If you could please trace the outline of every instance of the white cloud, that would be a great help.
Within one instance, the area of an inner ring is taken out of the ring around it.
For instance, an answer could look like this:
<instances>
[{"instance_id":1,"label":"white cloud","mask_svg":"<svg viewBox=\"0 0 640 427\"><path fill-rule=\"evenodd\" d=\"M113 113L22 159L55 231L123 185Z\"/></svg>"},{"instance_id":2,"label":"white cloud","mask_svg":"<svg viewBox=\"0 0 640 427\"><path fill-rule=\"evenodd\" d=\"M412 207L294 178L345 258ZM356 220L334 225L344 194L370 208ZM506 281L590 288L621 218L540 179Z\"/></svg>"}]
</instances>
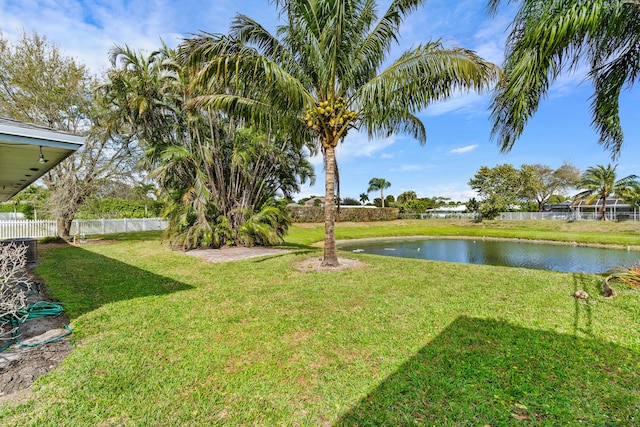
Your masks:
<instances>
[{"instance_id":1,"label":"white cloud","mask_svg":"<svg viewBox=\"0 0 640 427\"><path fill-rule=\"evenodd\" d=\"M399 165L401 166L396 168L392 168L388 171L393 172L407 172L420 171L422 170L426 167L422 165L409 164L411 165Z\"/></svg>"},{"instance_id":2,"label":"white cloud","mask_svg":"<svg viewBox=\"0 0 640 427\"><path fill-rule=\"evenodd\" d=\"M394 136L387 138L370 140L366 134L362 133L350 133L343 143L336 148L336 156L339 162L343 162L360 157L367 157L372 158L378 156L387 156L391 154L381 153L381 152L393 145L396 141L396 137Z\"/></svg>"},{"instance_id":3,"label":"white cloud","mask_svg":"<svg viewBox=\"0 0 640 427\"><path fill-rule=\"evenodd\" d=\"M424 111L427 116L438 116L452 112L459 112L470 113L474 115L486 114L486 106L488 102L488 96L472 92L467 93L458 93L453 95L447 100L438 102L431 105Z\"/></svg>"},{"instance_id":4,"label":"white cloud","mask_svg":"<svg viewBox=\"0 0 640 427\"><path fill-rule=\"evenodd\" d=\"M449 153L452 154L462 154L470 152L474 150L480 146L477 144L472 144L474 145L470 145L450 150Z\"/></svg>"},{"instance_id":5,"label":"white cloud","mask_svg":"<svg viewBox=\"0 0 640 427\"><path fill-rule=\"evenodd\" d=\"M339 163L348 162L353 159L363 157L372 158L377 157L379 153L394 144L396 140L395 137L391 137L382 139L369 140L366 134L354 132L348 135L344 142L340 144L336 147L336 158ZM310 163L316 166L323 166L323 157L321 153L309 158ZM390 159L395 156L390 153L381 153L378 157L386 159Z\"/></svg>"}]
</instances>

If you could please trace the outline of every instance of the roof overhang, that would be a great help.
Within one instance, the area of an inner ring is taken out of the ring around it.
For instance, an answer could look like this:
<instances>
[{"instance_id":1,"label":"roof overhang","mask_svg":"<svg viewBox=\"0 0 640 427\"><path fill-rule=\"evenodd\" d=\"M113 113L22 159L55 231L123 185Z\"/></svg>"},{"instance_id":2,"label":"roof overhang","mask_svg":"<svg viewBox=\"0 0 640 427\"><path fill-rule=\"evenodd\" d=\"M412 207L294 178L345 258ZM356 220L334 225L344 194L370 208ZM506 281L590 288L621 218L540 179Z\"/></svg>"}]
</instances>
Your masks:
<instances>
[{"instance_id":1,"label":"roof overhang","mask_svg":"<svg viewBox=\"0 0 640 427\"><path fill-rule=\"evenodd\" d=\"M81 147L85 143L85 138L68 133L58 131L5 118L0 117L0 202L6 201L34 182L63 160Z\"/></svg>"}]
</instances>

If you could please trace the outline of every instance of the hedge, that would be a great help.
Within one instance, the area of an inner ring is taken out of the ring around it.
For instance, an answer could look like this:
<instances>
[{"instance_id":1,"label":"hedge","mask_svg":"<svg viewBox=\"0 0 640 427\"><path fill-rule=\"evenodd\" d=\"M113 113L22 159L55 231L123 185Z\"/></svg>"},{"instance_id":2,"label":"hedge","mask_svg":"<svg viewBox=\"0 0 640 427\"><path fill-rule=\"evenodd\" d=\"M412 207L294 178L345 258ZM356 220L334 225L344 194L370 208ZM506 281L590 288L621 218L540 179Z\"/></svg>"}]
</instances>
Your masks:
<instances>
[{"instance_id":1,"label":"hedge","mask_svg":"<svg viewBox=\"0 0 640 427\"><path fill-rule=\"evenodd\" d=\"M359 222L388 221L399 219L399 208L362 208L341 208L337 216L336 222ZM292 222L297 223L324 223L324 207L288 206Z\"/></svg>"}]
</instances>

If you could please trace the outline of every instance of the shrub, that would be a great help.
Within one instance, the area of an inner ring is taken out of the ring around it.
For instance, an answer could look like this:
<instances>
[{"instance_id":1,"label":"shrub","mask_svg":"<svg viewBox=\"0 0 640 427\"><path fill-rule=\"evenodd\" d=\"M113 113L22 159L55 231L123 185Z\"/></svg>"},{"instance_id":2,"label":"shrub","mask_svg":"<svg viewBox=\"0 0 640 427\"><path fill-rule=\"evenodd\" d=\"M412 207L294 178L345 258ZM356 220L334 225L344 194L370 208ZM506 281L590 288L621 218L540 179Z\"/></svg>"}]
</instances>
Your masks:
<instances>
[{"instance_id":1,"label":"shrub","mask_svg":"<svg viewBox=\"0 0 640 427\"><path fill-rule=\"evenodd\" d=\"M0 245L0 349L4 348L7 342L11 342L17 331L18 326L20 322L24 321L27 314L26 310L28 293L31 289L31 281L26 277L27 251L27 246L11 242L11 243Z\"/></svg>"}]
</instances>

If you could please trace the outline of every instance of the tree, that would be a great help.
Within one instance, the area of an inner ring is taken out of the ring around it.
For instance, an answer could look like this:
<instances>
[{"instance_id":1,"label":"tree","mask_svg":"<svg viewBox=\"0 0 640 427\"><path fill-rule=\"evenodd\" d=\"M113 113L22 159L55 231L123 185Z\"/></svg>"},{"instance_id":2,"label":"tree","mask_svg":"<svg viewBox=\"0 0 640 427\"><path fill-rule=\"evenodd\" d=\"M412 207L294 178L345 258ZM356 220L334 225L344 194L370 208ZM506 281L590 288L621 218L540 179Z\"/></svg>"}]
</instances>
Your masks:
<instances>
[{"instance_id":1,"label":"tree","mask_svg":"<svg viewBox=\"0 0 640 427\"><path fill-rule=\"evenodd\" d=\"M619 196L628 203L635 208L640 208L640 181L636 181L629 183L628 187L621 189L618 195Z\"/></svg>"},{"instance_id":2,"label":"tree","mask_svg":"<svg viewBox=\"0 0 640 427\"><path fill-rule=\"evenodd\" d=\"M368 193L376 191L380 191L381 197L380 196L381 202L381 206L383 209L385 205L384 190L390 187L392 184L383 178L372 178L369 182L369 186L367 190Z\"/></svg>"},{"instance_id":3,"label":"tree","mask_svg":"<svg viewBox=\"0 0 640 427\"><path fill-rule=\"evenodd\" d=\"M467 210L477 215L477 214L480 210L480 203L474 198L470 198L465 205Z\"/></svg>"},{"instance_id":4,"label":"tree","mask_svg":"<svg viewBox=\"0 0 640 427\"><path fill-rule=\"evenodd\" d=\"M369 198L367 193L361 193L359 197L360 203L364 205L365 203L369 201Z\"/></svg>"},{"instance_id":5,"label":"tree","mask_svg":"<svg viewBox=\"0 0 640 427\"><path fill-rule=\"evenodd\" d=\"M619 115L619 98L622 87L633 85L640 74L640 2L633 0L570 0L541 2L536 0L507 0L508 3L521 3L512 25L506 48L505 71L505 83L498 87L492 101L493 136L497 138L502 150L508 152L521 134L528 120L536 111L540 102L546 95L551 84L566 68L570 71L585 63L591 68L588 78L594 84L594 93L591 107L594 126L600 135L600 143L610 150L614 159L619 153L624 140ZM495 12L503 0L489 0L489 9Z\"/></svg>"},{"instance_id":6,"label":"tree","mask_svg":"<svg viewBox=\"0 0 640 427\"><path fill-rule=\"evenodd\" d=\"M429 41L402 54L396 61L388 62L387 57L392 43L397 42L400 26L405 17L419 8L425 0L395 0L379 20L375 0L320 0L312 2L300 0L275 0L275 4L285 21L274 36L255 21L244 15L235 16L229 36L202 34L184 42L183 52L197 68L195 86L204 89L223 86L225 91L211 90L198 100L198 106L220 108L234 116L278 126L287 126L302 138L311 138L324 158L325 182L325 200L324 217L325 229L323 266L338 266L335 231L336 210L333 201L336 194L337 170L334 150L352 129L360 129L373 138L403 132L415 137L421 144L425 143L426 134L424 126L415 113L435 101L446 99L456 91L485 90L499 75L498 67L481 59L474 52L460 48L445 48L440 41Z\"/></svg>"},{"instance_id":7,"label":"tree","mask_svg":"<svg viewBox=\"0 0 640 427\"><path fill-rule=\"evenodd\" d=\"M407 191L402 193L397 197L397 201L399 204L403 204L408 201L417 199L417 194L413 191Z\"/></svg>"},{"instance_id":8,"label":"tree","mask_svg":"<svg viewBox=\"0 0 640 427\"><path fill-rule=\"evenodd\" d=\"M525 190L530 187L530 176L520 171L509 164L505 164L490 168L486 166L482 166L468 184L484 199L480 203L480 211L484 218L491 219L496 217L500 211L510 211L512 206L519 204Z\"/></svg>"},{"instance_id":9,"label":"tree","mask_svg":"<svg viewBox=\"0 0 640 427\"><path fill-rule=\"evenodd\" d=\"M275 200L278 195L288 198L299 189L299 183L313 177L313 168L307 160L300 144L284 131L245 127L241 121L212 108L193 107L190 102L201 93L189 87L193 74L189 66L178 57L175 51L165 46L147 56L125 47L116 47L111 52L112 66L107 75L108 80L100 87L101 97L109 106L109 114L104 123L112 135L127 141L137 141L146 150L141 163L160 187L167 203L166 213L169 220L168 235L171 246L186 249L232 245L268 245L281 242L289 223L283 204Z\"/></svg>"},{"instance_id":10,"label":"tree","mask_svg":"<svg viewBox=\"0 0 640 427\"><path fill-rule=\"evenodd\" d=\"M357 200L353 198L349 197L342 198L341 205L348 206L359 206L360 204L361 203Z\"/></svg>"},{"instance_id":11,"label":"tree","mask_svg":"<svg viewBox=\"0 0 640 427\"><path fill-rule=\"evenodd\" d=\"M39 185L32 184L12 198L15 201L21 206L21 211L25 214L25 218L36 220L43 217L43 209L50 195L50 191Z\"/></svg>"},{"instance_id":12,"label":"tree","mask_svg":"<svg viewBox=\"0 0 640 427\"><path fill-rule=\"evenodd\" d=\"M11 242L4 242L0 247L0 317L2 321L0 331L0 351L4 350L12 343L19 332L19 325L28 319L29 313L27 309L29 295L32 293L32 284L27 271L27 245Z\"/></svg>"},{"instance_id":13,"label":"tree","mask_svg":"<svg viewBox=\"0 0 640 427\"><path fill-rule=\"evenodd\" d=\"M45 175L43 181L51 193L47 205L47 211L57 220L59 236L69 237L71 223L77 211L87 198L107 180L120 178L131 170L132 147L124 145L120 141L109 138L98 128L93 125L99 113L99 109L92 94L92 87L96 82L83 65L78 64L71 58L64 56L58 47L37 34L24 34L15 45L11 45L0 33L0 114L19 120L45 126L57 130L87 136L84 146Z\"/></svg>"},{"instance_id":14,"label":"tree","mask_svg":"<svg viewBox=\"0 0 640 427\"><path fill-rule=\"evenodd\" d=\"M582 175L580 180L576 188L584 190L574 196L574 200L585 200L590 204L596 201L601 202L599 208L600 220L606 220L606 200L609 196L614 195L623 197L625 194L629 194L631 189L638 185L638 176L632 175L616 180L616 167L610 164L606 166L600 165L593 167L589 167Z\"/></svg>"},{"instance_id":15,"label":"tree","mask_svg":"<svg viewBox=\"0 0 640 427\"><path fill-rule=\"evenodd\" d=\"M563 192L565 189L575 187L580 178L580 172L578 168L568 163L563 163L559 168L554 170L550 166L538 164L528 165L522 165L521 171L528 175L530 185L524 189L523 196L527 199L537 202L537 210L541 212L544 210L544 205L549 202L550 197L554 194Z\"/></svg>"}]
</instances>

